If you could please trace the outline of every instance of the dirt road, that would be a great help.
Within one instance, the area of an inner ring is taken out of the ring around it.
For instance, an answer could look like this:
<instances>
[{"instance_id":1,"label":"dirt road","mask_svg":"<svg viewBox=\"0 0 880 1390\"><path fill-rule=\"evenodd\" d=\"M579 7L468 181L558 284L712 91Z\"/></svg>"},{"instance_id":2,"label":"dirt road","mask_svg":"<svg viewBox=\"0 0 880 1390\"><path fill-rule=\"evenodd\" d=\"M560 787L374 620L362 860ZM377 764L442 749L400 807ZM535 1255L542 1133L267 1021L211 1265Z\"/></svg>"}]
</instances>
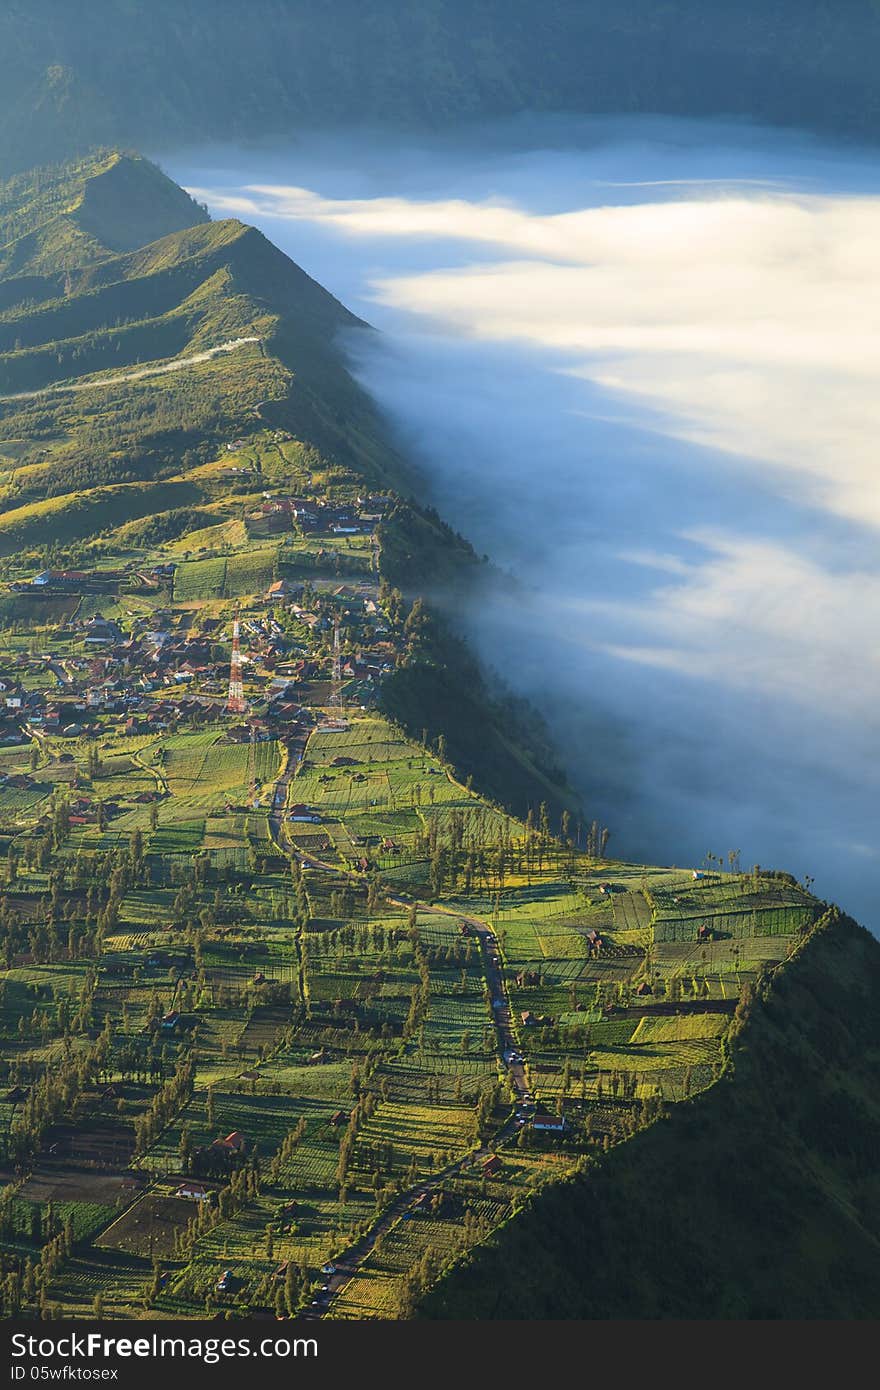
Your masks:
<instances>
[{"instance_id":1,"label":"dirt road","mask_svg":"<svg viewBox=\"0 0 880 1390\"><path fill-rule=\"evenodd\" d=\"M284 813L290 781L295 774L302 759L311 729L305 729L290 738L287 742L288 755L285 769L275 784L269 816L269 830L276 844L285 854L293 852L287 841L284 819Z\"/></svg>"},{"instance_id":2,"label":"dirt road","mask_svg":"<svg viewBox=\"0 0 880 1390\"><path fill-rule=\"evenodd\" d=\"M214 347L186 357L155 365L148 365L133 371L91 378L87 380L59 383L35 390L0 396L0 401L16 401L33 399L54 393L86 391L107 386L113 386L157 375L172 373L210 360L217 355L233 352L246 345L263 341L259 337L249 336L230 340Z\"/></svg>"}]
</instances>

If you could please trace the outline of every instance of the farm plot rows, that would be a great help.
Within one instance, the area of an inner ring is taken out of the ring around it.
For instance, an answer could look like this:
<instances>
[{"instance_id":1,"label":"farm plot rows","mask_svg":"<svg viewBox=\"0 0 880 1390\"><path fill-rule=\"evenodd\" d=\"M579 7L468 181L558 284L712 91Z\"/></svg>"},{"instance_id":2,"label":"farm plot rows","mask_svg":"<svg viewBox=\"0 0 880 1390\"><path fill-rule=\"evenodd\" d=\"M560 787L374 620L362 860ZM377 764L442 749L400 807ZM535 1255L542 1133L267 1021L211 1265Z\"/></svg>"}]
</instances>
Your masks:
<instances>
[{"instance_id":1,"label":"farm plot rows","mask_svg":"<svg viewBox=\"0 0 880 1390\"><path fill-rule=\"evenodd\" d=\"M506 1216L512 1200L571 1164L612 1126L640 1098L682 1099L713 1080L735 995L763 959L788 949L793 934L724 936L728 917L775 923L774 913L801 914L806 906L729 883L683 884L680 876L614 864L578 866L544 847L504 874L483 873L475 893L457 897L429 878L432 843L445 840L462 854L485 842L487 857L520 854L522 828L451 780L437 759L401 740L377 714L313 732L287 800L315 806L323 824L284 823L296 848L336 863L335 873L280 863L265 809L254 809L253 784L272 784L280 767L278 743L233 743L220 725L103 747L107 787L156 784L129 759L144 756L171 793L137 810L148 851L147 870L123 896L117 931L103 943L89 1021L90 1035L111 1023L114 1055L137 1081L115 1084L99 1117L83 1131L70 1173L49 1164L36 1190L102 1207L97 1191L121 1196L134 1168L151 1190L115 1222L96 1218L86 1237L107 1226L92 1260L73 1261L67 1310L83 1307L95 1271L102 1268L108 1309L141 1308L152 1256L175 1266L151 1315L205 1316L274 1303L274 1270L283 1259L313 1265L340 1250L384 1208L392 1193L462 1161L508 1120L510 1100L484 977L484 950L462 919L478 917L494 930L528 1082L539 1101L566 1107L570 1132L562 1142L524 1130L524 1147L502 1149L500 1174L490 1178L477 1164L447 1181L437 1209L402 1221L340 1301L334 1316L393 1314L416 1250L431 1248L441 1261L460 1252L465 1212L475 1241ZM178 1264L179 1240L196 1207L173 1196L193 1152L236 1130L261 1179L242 1210L198 1236L191 1257ZM19 1048L33 1074L61 1059L64 1039L53 1030L61 983L76 1002L91 963L47 967L54 993L40 997L43 975L28 973L6 984L4 1027L17 1036L20 1018L31 1033ZM197 1061L195 1092L134 1158L134 1133L157 1090L191 1044ZM652 901L660 921L713 920L717 940L651 940ZM382 894L392 874L413 873L413 898L432 898L436 910L416 910ZM215 1282L227 1267L240 1281L233 1297L218 1300ZM101 842L128 851L128 826L117 823ZM361 853L370 860L370 872L348 876L342 870ZM23 870L21 879L45 894L48 876ZM167 1032L159 1020L178 1008L184 1017ZM110 1154L107 1172L87 1168Z\"/></svg>"},{"instance_id":2,"label":"farm plot rows","mask_svg":"<svg viewBox=\"0 0 880 1390\"><path fill-rule=\"evenodd\" d=\"M423 1104L388 1101L379 1105L374 1115L359 1129L356 1152L361 1156L374 1145L393 1148L394 1171L402 1176L413 1166L418 1175L426 1175L444 1166L467 1151L474 1144L474 1126L473 1109L463 1105Z\"/></svg>"},{"instance_id":3,"label":"farm plot rows","mask_svg":"<svg viewBox=\"0 0 880 1390\"><path fill-rule=\"evenodd\" d=\"M247 548L226 557L213 557L180 563L176 568L174 580L174 602L187 603L263 593L273 581L276 573L278 554L277 546Z\"/></svg>"},{"instance_id":4,"label":"farm plot rows","mask_svg":"<svg viewBox=\"0 0 880 1390\"><path fill-rule=\"evenodd\" d=\"M717 912L708 917L697 915L692 916L658 917L654 923L654 939L658 942L681 942L695 939L701 926L707 923L712 931L721 936L739 941L759 937L777 937L790 936L813 917L812 911L795 905L741 912Z\"/></svg>"},{"instance_id":5,"label":"farm plot rows","mask_svg":"<svg viewBox=\"0 0 880 1390\"><path fill-rule=\"evenodd\" d=\"M521 1195L565 1174L571 1162L557 1155L523 1155L504 1152L500 1172L489 1180L479 1178L479 1171L467 1169L444 1182L425 1209L408 1213L394 1224L332 1305L332 1319L386 1319L400 1316L405 1307L400 1298L407 1277L428 1251L439 1268L460 1256L472 1244L484 1239L509 1214L512 1202Z\"/></svg>"}]
</instances>

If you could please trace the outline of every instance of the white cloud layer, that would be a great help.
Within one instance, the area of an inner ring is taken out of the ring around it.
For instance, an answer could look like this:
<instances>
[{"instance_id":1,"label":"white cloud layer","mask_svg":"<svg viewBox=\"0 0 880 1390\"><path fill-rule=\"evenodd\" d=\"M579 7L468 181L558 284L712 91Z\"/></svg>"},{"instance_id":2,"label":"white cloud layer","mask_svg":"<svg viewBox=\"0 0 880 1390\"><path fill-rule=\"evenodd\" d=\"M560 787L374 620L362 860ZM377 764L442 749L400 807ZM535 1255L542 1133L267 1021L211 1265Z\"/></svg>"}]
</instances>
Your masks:
<instances>
[{"instance_id":1,"label":"white cloud layer","mask_svg":"<svg viewBox=\"0 0 880 1390\"><path fill-rule=\"evenodd\" d=\"M578 698L605 706L640 752L624 769L604 768L609 798L640 803L619 822L655 849L674 806L679 840L703 835L713 816L722 832L826 870L832 889L862 907L880 902L872 825L880 783L878 700L880 601L878 440L880 436L880 182L870 162L785 138L707 126L682 137L645 125L640 135L498 152L479 145L425 153L384 148L361 159L323 149L321 163L287 159L322 192L273 177L225 179L201 190L215 211L256 220L314 274L386 331L386 348L359 349L360 372L430 470L438 500L460 528L517 572L541 597L481 614L481 637L511 680L550 703L591 793L600 760L573 712Z\"/></svg>"},{"instance_id":2,"label":"white cloud layer","mask_svg":"<svg viewBox=\"0 0 880 1390\"><path fill-rule=\"evenodd\" d=\"M880 437L880 255L880 197L771 194L762 183L753 198L679 181L672 185L678 200L538 215L495 201L324 198L303 188L255 184L214 204L239 215L276 217L328 226L350 237L421 239L496 247L501 260L376 279L373 296L396 311L427 316L448 330L497 341L519 340L573 358L570 368L609 390L637 397L662 413L662 429L674 436L774 466L780 490L806 489L810 503L879 528L880 514L876 440ZM669 190L667 182L644 187Z\"/></svg>"}]
</instances>

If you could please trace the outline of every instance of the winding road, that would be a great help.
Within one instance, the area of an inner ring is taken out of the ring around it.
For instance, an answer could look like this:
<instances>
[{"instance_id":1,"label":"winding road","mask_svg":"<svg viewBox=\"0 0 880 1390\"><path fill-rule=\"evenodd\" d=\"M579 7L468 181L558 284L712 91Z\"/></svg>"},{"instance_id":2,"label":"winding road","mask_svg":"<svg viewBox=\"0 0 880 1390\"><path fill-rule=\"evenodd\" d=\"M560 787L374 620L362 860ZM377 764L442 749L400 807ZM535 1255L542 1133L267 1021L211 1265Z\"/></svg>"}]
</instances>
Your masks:
<instances>
[{"instance_id":1,"label":"winding road","mask_svg":"<svg viewBox=\"0 0 880 1390\"><path fill-rule=\"evenodd\" d=\"M334 1273L327 1278L325 1286L302 1316L309 1319L321 1318L329 1311L334 1300L359 1273L380 1238L417 1206L420 1201L452 1176L482 1163L517 1132L520 1122L515 1114L494 1135L491 1142L467 1153L443 1169L420 1181L400 1195L359 1240L350 1246L333 1261ZM520 1104L531 1101L524 1064L520 1061L506 1061L512 1052L518 1057L509 1001L494 933L481 919L460 914L416 900L388 898L388 902L407 907L415 905L420 912L454 917L466 925L480 943L499 1053L504 1062Z\"/></svg>"},{"instance_id":2,"label":"winding road","mask_svg":"<svg viewBox=\"0 0 880 1390\"><path fill-rule=\"evenodd\" d=\"M423 1198L441 1186L449 1178L468 1168L479 1166L516 1133L519 1127L518 1117L512 1116L493 1137L491 1142L467 1153L443 1169L422 1180L402 1193L359 1240L350 1246L333 1261L334 1273L327 1277L325 1286L302 1316L311 1320L322 1318L331 1309L333 1301L358 1275L377 1243L398 1221L406 1218ZM388 902L407 907L415 905L420 912L451 916L465 924L480 943L499 1053L503 1060L516 1050L516 1041L512 1026L511 1011L496 941L491 928L479 918L461 915L450 910L409 899L389 898ZM505 1064L520 1103L530 1099L524 1063L512 1060Z\"/></svg>"}]
</instances>

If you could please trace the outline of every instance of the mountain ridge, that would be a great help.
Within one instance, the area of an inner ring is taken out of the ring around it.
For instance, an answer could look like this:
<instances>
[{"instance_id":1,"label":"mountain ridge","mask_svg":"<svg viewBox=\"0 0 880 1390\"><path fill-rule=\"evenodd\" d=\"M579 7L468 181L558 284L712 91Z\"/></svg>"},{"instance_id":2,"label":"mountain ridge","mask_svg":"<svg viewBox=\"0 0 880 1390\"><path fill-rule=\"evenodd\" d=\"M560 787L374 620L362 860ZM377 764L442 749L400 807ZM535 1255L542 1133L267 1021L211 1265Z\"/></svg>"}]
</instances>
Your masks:
<instances>
[{"instance_id":1,"label":"mountain ridge","mask_svg":"<svg viewBox=\"0 0 880 1390\"><path fill-rule=\"evenodd\" d=\"M91 263L123 251L133 251L147 243L209 219L207 212L155 165L139 155L114 150L92 154L74 163L13 177L0 187L0 276L39 271L41 264L57 265L59 258L74 263Z\"/></svg>"},{"instance_id":2,"label":"mountain ridge","mask_svg":"<svg viewBox=\"0 0 880 1390\"><path fill-rule=\"evenodd\" d=\"M742 0L734 7L715 0L669 0L660 8L650 0L551 0L539 7L527 0L428 0L416 7L397 0L379 0L367 10L352 0L338 0L331 10L319 0L256 0L247 7L190 0L183 9L171 0L98 0L77 9L53 0L8 5L0 19L0 113L8 133L0 168L26 167L101 144L130 144L155 150L202 141L288 136L301 129L370 121L430 127L527 110L630 114L731 115L876 139L880 136L880 109L874 76L880 45L880 14L873 0L849 0L832 7L820 0Z\"/></svg>"}]
</instances>

